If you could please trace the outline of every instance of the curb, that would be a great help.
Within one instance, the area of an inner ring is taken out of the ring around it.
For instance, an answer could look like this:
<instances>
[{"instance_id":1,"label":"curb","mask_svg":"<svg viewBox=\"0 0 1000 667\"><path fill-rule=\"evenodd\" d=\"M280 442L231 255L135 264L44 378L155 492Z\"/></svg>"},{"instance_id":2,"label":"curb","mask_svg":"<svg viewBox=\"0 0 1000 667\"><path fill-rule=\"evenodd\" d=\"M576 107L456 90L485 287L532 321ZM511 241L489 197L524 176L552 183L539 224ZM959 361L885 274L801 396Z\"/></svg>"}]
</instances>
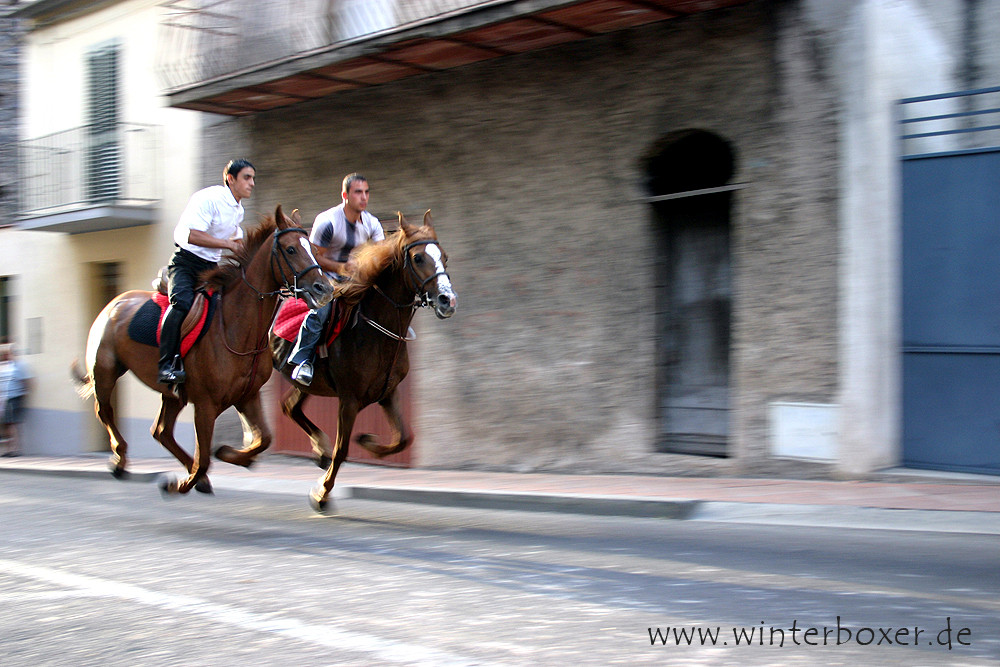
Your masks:
<instances>
[{"instance_id":1,"label":"curb","mask_svg":"<svg viewBox=\"0 0 1000 667\"><path fill-rule=\"evenodd\" d=\"M353 498L357 499L482 509L549 512L603 516L621 516L683 520L691 517L703 501L697 500L679 500L611 495L587 495L506 491L480 491L465 489L441 488L437 489L343 484L335 487L331 495L333 499ZM307 491L314 483L289 479L249 479L234 477L212 476L213 486L217 489L296 495ZM111 474L105 469L50 466L24 466L0 465L1 472L108 480ZM123 480L144 483L155 482L165 471L146 471L139 472L129 471Z\"/></svg>"},{"instance_id":2,"label":"curb","mask_svg":"<svg viewBox=\"0 0 1000 667\"><path fill-rule=\"evenodd\" d=\"M416 503L466 508L553 512L607 516L627 516L644 518L689 519L702 502L698 500L680 500L604 495L567 495L550 493L505 492L476 491L461 489L426 489L359 485L346 487L350 497L359 499Z\"/></svg>"},{"instance_id":3,"label":"curb","mask_svg":"<svg viewBox=\"0 0 1000 667\"><path fill-rule=\"evenodd\" d=\"M341 484L332 489L331 499L356 499L477 509L546 512L595 516L667 519L714 523L732 523L796 527L892 530L960 534L1000 535L1000 512L964 510L930 510L896 509L850 505L795 504L657 498L614 495L475 490L462 488L426 488L357 484ZM211 478L216 489L298 496L307 493L314 483L305 480L284 478L250 478L220 475ZM6 463L0 466L1 472L108 480L111 475L105 467L78 467L38 464L18 466ZM155 482L165 471L147 469L142 471L129 471L123 481L143 483Z\"/></svg>"},{"instance_id":4,"label":"curb","mask_svg":"<svg viewBox=\"0 0 1000 667\"><path fill-rule=\"evenodd\" d=\"M898 509L847 505L814 505L717 501L704 501L689 518L695 521L754 524L759 525L906 531L961 534L1000 535L1000 513L969 510Z\"/></svg>"},{"instance_id":5,"label":"curb","mask_svg":"<svg viewBox=\"0 0 1000 667\"><path fill-rule=\"evenodd\" d=\"M108 469L80 469L57 467L34 466L30 467L0 466L0 473L10 472L31 475L40 475L62 477L70 477L94 479L108 479L113 477ZM145 483L154 482L166 471L145 471L141 472L127 471L120 481L125 481Z\"/></svg>"}]
</instances>

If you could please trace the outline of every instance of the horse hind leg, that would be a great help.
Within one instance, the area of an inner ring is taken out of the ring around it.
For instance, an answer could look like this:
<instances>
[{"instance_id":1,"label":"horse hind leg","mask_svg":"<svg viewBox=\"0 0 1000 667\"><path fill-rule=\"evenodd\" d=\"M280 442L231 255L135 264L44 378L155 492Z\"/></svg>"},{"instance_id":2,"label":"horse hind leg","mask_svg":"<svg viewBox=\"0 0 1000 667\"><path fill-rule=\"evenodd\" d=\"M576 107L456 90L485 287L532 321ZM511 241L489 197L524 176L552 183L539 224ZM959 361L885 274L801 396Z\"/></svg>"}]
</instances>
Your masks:
<instances>
[{"instance_id":1,"label":"horse hind leg","mask_svg":"<svg viewBox=\"0 0 1000 667\"><path fill-rule=\"evenodd\" d=\"M333 460L333 449L329 437L304 414L303 406L309 395L293 386L282 401L282 412L294 421L309 436L317 466L325 470L329 468Z\"/></svg>"},{"instance_id":2,"label":"horse hind leg","mask_svg":"<svg viewBox=\"0 0 1000 667\"><path fill-rule=\"evenodd\" d=\"M91 372L95 401L95 410L97 417L108 432L112 454L109 460L109 468L113 476L118 479L124 478L127 473L127 453L128 445L118 428L115 419L114 405L112 395L116 382L127 370L116 362L104 363L95 363Z\"/></svg>"}]
</instances>

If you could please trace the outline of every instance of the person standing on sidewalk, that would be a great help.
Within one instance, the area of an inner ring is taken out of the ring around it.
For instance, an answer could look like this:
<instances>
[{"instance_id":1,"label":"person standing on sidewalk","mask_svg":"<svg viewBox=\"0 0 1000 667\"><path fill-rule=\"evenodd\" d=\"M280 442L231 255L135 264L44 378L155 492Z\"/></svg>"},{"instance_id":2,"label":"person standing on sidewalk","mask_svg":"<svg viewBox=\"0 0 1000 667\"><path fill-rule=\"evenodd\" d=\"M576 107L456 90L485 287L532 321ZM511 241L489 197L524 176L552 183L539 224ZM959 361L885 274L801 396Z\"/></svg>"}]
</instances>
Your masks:
<instances>
[{"instance_id":1,"label":"person standing on sidewalk","mask_svg":"<svg viewBox=\"0 0 1000 667\"><path fill-rule=\"evenodd\" d=\"M24 403L32 385L32 376L26 365L15 358L12 344L5 344L0 349L0 416L2 418L2 436L7 450L1 455L5 457L19 456L21 452L21 437L20 426L24 417Z\"/></svg>"},{"instance_id":2,"label":"person standing on sidewalk","mask_svg":"<svg viewBox=\"0 0 1000 667\"><path fill-rule=\"evenodd\" d=\"M163 319L161 330L158 382L171 385L183 383L186 379L180 354L180 333L183 320L192 306L200 274L217 266L223 250L237 252L242 246L244 209L240 200L250 197L255 186L255 168L247 159L233 159L225 167L223 173L224 184L205 188L192 195L175 229L174 240L177 248L167 269L169 305Z\"/></svg>"},{"instance_id":3,"label":"person standing on sidewalk","mask_svg":"<svg viewBox=\"0 0 1000 667\"><path fill-rule=\"evenodd\" d=\"M342 203L317 215L310 234L310 241L317 248L316 259L331 280L339 282L347 279L353 269L351 254L355 248L369 241L379 241L384 239L384 232L378 219L367 211L370 190L367 179L359 173L352 173L344 178L342 184ZM332 301L326 305L309 312L301 325L297 340L289 358L289 363L296 366L291 375L291 379L307 387L313 380L313 356L325 323L329 316L333 305Z\"/></svg>"}]
</instances>

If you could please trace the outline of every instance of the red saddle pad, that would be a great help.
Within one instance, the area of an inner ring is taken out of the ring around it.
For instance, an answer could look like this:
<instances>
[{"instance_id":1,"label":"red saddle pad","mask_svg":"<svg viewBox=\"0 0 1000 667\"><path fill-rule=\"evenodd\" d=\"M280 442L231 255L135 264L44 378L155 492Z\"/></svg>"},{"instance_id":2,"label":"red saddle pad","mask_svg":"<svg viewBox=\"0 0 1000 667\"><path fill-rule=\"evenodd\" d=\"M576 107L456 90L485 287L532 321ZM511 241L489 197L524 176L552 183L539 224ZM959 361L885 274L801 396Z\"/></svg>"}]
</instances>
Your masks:
<instances>
[{"instance_id":1,"label":"red saddle pad","mask_svg":"<svg viewBox=\"0 0 1000 667\"><path fill-rule=\"evenodd\" d=\"M310 309L303 299L291 298L286 300L281 304L272 328L275 335L287 341L295 342L302 322Z\"/></svg>"},{"instance_id":2,"label":"red saddle pad","mask_svg":"<svg viewBox=\"0 0 1000 667\"><path fill-rule=\"evenodd\" d=\"M181 357L185 356L199 337L204 327L208 317L209 311L209 305L207 302L202 310L200 318L197 324L181 341ZM158 344L160 340L160 332L162 327L163 317L169 304L169 298L165 295L159 292L154 292L152 299L161 309L159 320L156 331L156 339Z\"/></svg>"}]
</instances>

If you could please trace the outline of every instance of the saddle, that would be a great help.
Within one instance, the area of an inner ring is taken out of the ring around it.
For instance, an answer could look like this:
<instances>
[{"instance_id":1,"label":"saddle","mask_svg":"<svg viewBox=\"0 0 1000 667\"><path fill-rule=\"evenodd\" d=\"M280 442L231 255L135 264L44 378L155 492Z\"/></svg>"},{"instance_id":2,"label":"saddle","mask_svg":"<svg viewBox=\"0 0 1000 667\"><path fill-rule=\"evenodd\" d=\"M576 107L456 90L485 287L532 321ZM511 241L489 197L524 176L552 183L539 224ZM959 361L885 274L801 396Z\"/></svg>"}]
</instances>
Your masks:
<instances>
[{"instance_id":1,"label":"saddle","mask_svg":"<svg viewBox=\"0 0 1000 667\"><path fill-rule=\"evenodd\" d=\"M181 325L181 338L183 342L196 328L200 330L204 324L206 305L209 299L205 292L199 290L195 292L195 297L192 306ZM163 300L158 297L168 297L167 267L162 266L152 284L154 291L153 299L161 308L156 337L158 342L163 316L169 303L169 299L166 300L166 306L162 305ZM182 355L187 353L182 341Z\"/></svg>"},{"instance_id":2,"label":"saddle","mask_svg":"<svg viewBox=\"0 0 1000 667\"><path fill-rule=\"evenodd\" d=\"M283 301L276 316L272 331L278 337L295 344L302 323L310 309L303 299L291 298ZM353 311L343 307L339 300L332 305L330 318L324 323L323 334L316 349L318 356L326 357L326 349L344 329Z\"/></svg>"},{"instance_id":3,"label":"saddle","mask_svg":"<svg viewBox=\"0 0 1000 667\"><path fill-rule=\"evenodd\" d=\"M154 296L140 307L129 323L128 330L129 337L136 342L158 347L163 317L169 304L166 283L166 271L164 267L153 282ZM219 294L208 294L198 290L192 306L181 326L181 355L185 356L191 348L207 331L219 299Z\"/></svg>"}]
</instances>

